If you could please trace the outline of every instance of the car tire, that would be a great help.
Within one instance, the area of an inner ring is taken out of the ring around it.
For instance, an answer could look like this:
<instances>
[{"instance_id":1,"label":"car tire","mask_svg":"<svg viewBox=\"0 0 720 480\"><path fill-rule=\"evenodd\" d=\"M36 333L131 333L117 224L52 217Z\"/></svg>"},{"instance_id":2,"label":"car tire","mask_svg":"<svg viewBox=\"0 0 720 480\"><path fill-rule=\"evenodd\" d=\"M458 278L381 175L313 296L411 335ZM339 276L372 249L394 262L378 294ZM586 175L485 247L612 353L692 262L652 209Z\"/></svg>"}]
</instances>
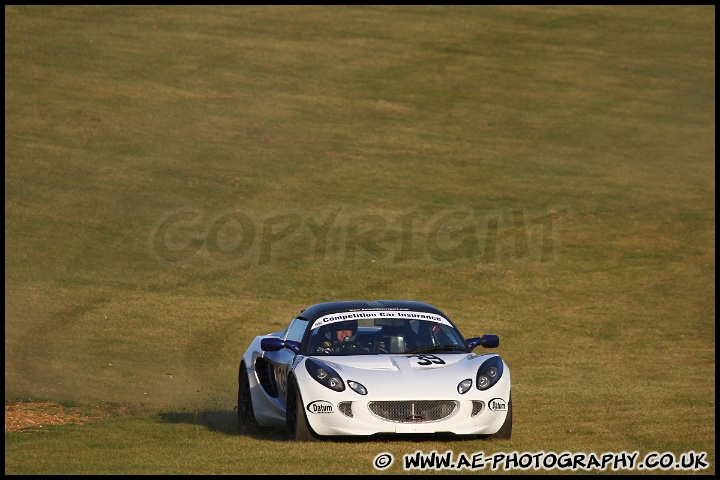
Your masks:
<instances>
[{"instance_id":1,"label":"car tire","mask_svg":"<svg viewBox=\"0 0 720 480\"><path fill-rule=\"evenodd\" d=\"M314 433L308 423L300 391L298 387L297 382L294 378L291 378L288 384L286 407L286 424L287 436L289 440L309 442L319 441L319 437Z\"/></svg>"},{"instance_id":2,"label":"car tire","mask_svg":"<svg viewBox=\"0 0 720 480\"><path fill-rule=\"evenodd\" d=\"M238 417L239 433L244 435L257 432L259 426L255 418L252 402L249 379L247 369L244 363L241 363L239 371L238 382Z\"/></svg>"},{"instance_id":3,"label":"car tire","mask_svg":"<svg viewBox=\"0 0 720 480\"><path fill-rule=\"evenodd\" d=\"M506 418L500 430L494 434L490 436L491 439L495 439L506 440L511 438L512 428L512 396L510 395L508 403L508 410Z\"/></svg>"}]
</instances>

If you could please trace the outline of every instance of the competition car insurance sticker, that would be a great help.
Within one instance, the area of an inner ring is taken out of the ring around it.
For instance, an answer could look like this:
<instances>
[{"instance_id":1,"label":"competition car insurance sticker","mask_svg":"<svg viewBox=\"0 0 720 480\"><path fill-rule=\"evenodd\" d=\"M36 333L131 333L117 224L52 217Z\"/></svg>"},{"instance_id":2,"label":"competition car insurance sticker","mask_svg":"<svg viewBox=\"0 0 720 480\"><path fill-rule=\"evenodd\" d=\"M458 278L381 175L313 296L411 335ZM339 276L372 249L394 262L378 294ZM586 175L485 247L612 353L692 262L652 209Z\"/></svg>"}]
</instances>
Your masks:
<instances>
[{"instance_id":1,"label":"competition car insurance sticker","mask_svg":"<svg viewBox=\"0 0 720 480\"><path fill-rule=\"evenodd\" d=\"M328 324L350 320L357 320L367 318L398 318L412 320L414 319L419 320L432 321L446 325L450 325L448 321L443 317L434 313L410 311L369 311L347 312L342 312L330 314L320 317L313 323L312 330Z\"/></svg>"}]
</instances>

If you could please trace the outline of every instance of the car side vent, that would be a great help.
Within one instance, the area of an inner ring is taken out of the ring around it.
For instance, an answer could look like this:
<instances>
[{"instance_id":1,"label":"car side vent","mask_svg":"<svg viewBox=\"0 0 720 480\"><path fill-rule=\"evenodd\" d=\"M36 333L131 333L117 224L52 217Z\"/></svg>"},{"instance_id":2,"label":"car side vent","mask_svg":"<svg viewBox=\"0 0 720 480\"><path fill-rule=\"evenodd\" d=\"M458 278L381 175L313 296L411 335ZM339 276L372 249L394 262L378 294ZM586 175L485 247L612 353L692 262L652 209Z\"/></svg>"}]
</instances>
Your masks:
<instances>
[{"instance_id":1,"label":"car side vent","mask_svg":"<svg viewBox=\"0 0 720 480\"><path fill-rule=\"evenodd\" d=\"M275 378L273 365L265 359L260 357L255 360L255 369L258 380L260 384L267 394L273 398L277 398L279 393Z\"/></svg>"}]
</instances>

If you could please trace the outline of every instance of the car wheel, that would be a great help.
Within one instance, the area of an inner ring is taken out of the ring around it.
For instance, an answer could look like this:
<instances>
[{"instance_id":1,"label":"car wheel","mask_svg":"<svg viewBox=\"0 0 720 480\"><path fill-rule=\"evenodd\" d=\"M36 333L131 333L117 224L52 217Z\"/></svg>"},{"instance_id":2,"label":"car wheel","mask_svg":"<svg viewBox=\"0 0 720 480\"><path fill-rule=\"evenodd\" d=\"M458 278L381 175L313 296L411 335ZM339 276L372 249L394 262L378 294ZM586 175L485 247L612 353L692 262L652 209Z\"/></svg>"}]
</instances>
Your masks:
<instances>
[{"instance_id":1,"label":"car wheel","mask_svg":"<svg viewBox=\"0 0 720 480\"><path fill-rule=\"evenodd\" d=\"M494 434L489 437L492 439L510 439L512 430L512 397L511 394L508 403L508 410L507 415L502 427Z\"/></svg>"},{"instance_id":2,"label":"car wheel","mask_svg":"<svg viewBox=\"0 0 720 480\"><path fill-rule=\"evenodd\" d=\"M293 377L289 383L287 392L286 411L286 416L287 436L289 440L304 441L310 442L319 440L318 436L316 436L307 422L303 401L296 381Z\"/></svg>"},{"instance_id":3,"label":"car wheel","mask_svg":"<svg viewBox=\"0 0 720 480\"><path fill-rule=\"evenodd\" d=\"M244 434L255 433L258 429L258 425L254 415L250 390L250 385L246 367L243 362L240 367L238 381L239 385L238 390L238 415L239 433Z\"/></svg>"}]
</instances>

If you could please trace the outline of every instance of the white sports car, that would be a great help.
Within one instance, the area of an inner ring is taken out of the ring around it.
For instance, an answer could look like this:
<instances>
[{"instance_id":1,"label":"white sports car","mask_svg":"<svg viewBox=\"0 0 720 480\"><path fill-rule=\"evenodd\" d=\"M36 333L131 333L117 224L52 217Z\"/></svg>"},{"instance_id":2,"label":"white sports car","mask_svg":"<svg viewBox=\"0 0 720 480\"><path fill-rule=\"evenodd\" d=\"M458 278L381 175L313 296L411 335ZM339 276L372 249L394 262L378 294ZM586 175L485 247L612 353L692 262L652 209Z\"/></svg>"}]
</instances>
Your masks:
<instances>
[{"instance_id":1,"label":"white sports car","mask_svg":"<svg viewBox=\"0 0 720 480\"><path fill-rule=\"evenodd\" d=\"M494 334L465 340L451 320L435 306L420 302L391 300L387 301L341 301L316 304L302 311L283 331L256 337L243 356L239 366L238 415L241 434L259 427L280 427L286 429L289 439L311 441L333 436L361 436L395 434L449 434L506 439L511 437L512 423L511 379L508 367L497 353L472 354L474 347L496 348L500 339Z\"/></svg>"}]
</instances>

